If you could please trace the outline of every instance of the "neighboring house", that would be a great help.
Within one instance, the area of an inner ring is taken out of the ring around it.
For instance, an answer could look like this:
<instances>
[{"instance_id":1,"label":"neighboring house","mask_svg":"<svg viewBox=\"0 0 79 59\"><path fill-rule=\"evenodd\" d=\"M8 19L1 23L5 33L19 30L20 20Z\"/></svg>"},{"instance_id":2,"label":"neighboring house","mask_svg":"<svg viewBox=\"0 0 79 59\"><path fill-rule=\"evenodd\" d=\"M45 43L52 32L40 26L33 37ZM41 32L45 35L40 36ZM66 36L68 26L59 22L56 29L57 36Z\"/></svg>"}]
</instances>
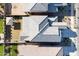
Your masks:
<instances>
[{"instance_id":1,"label":"neighboring house","mask_svg":"<svg viewBox=\"0 0 79 59\"><path fill-rule=\"evenodd\" d=\"M27 12L47 12L48 9L48 4L47 3L22 3L20 4L20 3L7 3L7 4L5 4L5 8L6 9L5 12L6 12L6 15L26 15L27 14ZM9 11L7 12L7 11ZM9 12L9 13L8 13Z\"/></svg>"}]
</instances>

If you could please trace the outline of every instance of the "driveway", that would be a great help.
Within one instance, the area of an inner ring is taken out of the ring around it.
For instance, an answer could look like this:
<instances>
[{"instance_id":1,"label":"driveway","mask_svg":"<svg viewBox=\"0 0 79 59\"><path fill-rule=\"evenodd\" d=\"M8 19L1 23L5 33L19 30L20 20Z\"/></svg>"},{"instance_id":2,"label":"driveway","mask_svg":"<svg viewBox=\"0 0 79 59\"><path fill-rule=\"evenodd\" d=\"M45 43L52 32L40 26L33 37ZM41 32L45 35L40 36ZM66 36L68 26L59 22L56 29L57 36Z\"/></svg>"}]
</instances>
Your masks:
<instances>
[{"instance_id":1,"label":"driveway","mask_svg":"<svg viewBox=\"0 0 79 59\"><path fill-rule=\"evenodd\" d=\"M59 52L61 49L61 47L55 47L49 46L45 46L33 45L19 45L18 48L19 53L18 56L56 56ZM63 55L63 51L61 51L60 55Z\"/></svg>"}]
</instances>

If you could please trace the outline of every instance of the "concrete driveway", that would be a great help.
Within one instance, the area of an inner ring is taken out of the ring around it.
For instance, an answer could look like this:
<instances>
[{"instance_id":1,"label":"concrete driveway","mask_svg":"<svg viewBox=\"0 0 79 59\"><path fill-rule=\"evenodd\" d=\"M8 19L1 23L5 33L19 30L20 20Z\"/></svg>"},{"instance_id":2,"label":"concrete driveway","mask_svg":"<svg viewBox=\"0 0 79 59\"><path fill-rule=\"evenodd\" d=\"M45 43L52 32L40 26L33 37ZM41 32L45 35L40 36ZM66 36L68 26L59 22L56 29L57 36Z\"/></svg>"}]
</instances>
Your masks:
<instances>
[{"instance_id":1,"label":"concrete driveway","mask_svg":"<svg viewBox=\"0 0 79 59\"><path fill-rule=\"evenodd\" d=\"M55 56L59 53L61 49L61 47L55 47L49 46L45 46L33 45L19 45L18 48L19 53L18 56ZM61 51L62 52L58 55L63 55L63 51Z\"/></svg>"}]
</instances>

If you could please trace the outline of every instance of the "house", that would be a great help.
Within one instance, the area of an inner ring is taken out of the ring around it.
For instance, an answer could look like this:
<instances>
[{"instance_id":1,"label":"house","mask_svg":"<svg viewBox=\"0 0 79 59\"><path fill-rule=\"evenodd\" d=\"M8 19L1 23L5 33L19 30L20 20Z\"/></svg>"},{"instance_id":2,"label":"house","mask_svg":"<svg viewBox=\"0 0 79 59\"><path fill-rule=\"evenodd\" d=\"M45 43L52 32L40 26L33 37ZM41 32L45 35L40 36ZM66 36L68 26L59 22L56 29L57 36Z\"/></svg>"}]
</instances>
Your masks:
<instances>
[{"instance_id":1,"label":"house","mask_svg":"<svg viewBox=\"0 0 79 59\"><path fill-rule=\"evenodd\" d=\"M18 37L19 41L25 41L40 42L61 42L62 36L64 37L65 36L66 37L66 33L65 35L61 35L63 34L61 33L63 29L66 30L64 29L69 29L68 24L65 22L59 22L59 18L56 16L51 16L51 18L49 14L47 15L48 14L42 15L31 15L27 17L28 16L24 17L26 16L21 16L21 21L22 22L18 23L19 24L15 27L15 25L12 24L16 24L14 23L19 21L17 19L16 21L14 17L18 15L20 16L21 15L25 15L25 13L29 12L33 12L34 14L34 12L38 14L39 11L39 13L42 12L40 13L45 12L46 13L47 12L51 12L53 15L53 13L57 13L59 11L58 7L67 6L67 4L54 4L50 3L52 4L44 3L46 4L42 3L34 3L30 4L32 3L23 4L19 4L15 3L17 4L11 3L13 4L9 4L12 6L11 10L11 14L9 14L14 16L12 17L8 17L12 19L11 20L6 17L6 22L9 21L8 24L12 26L13 26L12 29L13 27L15 28L17 28L17 26L19 26L21 31L18 32L20 33L16 33L20 35ZM67 36L68 39L70 37L68 36ZM54 8L52 8L53 5Z\"/></svg>"},{"instance_id":2,"label":"house","mask_svg":"<svg viewBox=\"0 0 79 59\"><path fill-rule=\"evenodd\" d=\"M69 40L69 38L75 37L77 36L75 32L71 29L71 25L68 23L64 21L64 16L71 16L69 12L71 12L71 9L70 11L71 7L69 10L68 8L72 6L70 5L66 3L67 4L59 3L23 3L25 4L19 3L12 3L8 4L5 4L6 14L6 38L9 42L14 43L26 43L27 45L23 46L25 45L21 46L22 45L18 46L18 50L21 52L17 55L52 55L56 56L61 55L61 56L65 54L62 53L64 53L63 51L63 47L58 45L59 46L53 47L55 46L46 46L48 45L42 46L44 45L40 46L40 44L34 45L35 44L31 45L29 45L28 46L28 42L31 43L45 43L43 44L48 43L46 44L53 43L61 43L65 40L67 40L65 39ZM64 12L66 11L67 13L65 14ZM7 11L8 9L9 13ZM27 53L25 51L26 49ZM64 11L62 10L65 9ZM36 51L37 49L37 53ZM40 51L41 49L41 53ZM71 35L72 34L74 35ZM69 51L68 52L69 54Z\"/></svg>"}]
</instances>

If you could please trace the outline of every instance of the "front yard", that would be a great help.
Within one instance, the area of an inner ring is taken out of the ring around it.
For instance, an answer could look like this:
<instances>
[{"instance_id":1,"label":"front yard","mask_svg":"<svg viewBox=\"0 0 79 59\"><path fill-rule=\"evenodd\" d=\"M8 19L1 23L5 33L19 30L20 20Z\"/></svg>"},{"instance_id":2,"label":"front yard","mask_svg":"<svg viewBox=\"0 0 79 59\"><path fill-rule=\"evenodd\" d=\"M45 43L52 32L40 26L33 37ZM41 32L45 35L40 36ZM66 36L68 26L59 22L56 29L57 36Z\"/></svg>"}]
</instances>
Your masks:
<instances>
[{"instance_id":1,"label":"front yard","mask_svg":"<svg viewBox=\"0 0 79 59\"><path fill-rule=\"evenodd\" d=\"M0 33L1 33L5 32L3 30L4 24L4 20L2 19L0 19Z\"/></svg>"},{"instance_id":2,"label":"front yard","mask_svg":"<svg viewBox=\"0 0 79 59\"><path fill-rule=\"evenodd\" d=\"M4 46L2 45L0 45L0 56L3 56L4 54Z\"/></svg>"},{"instance_id":3,"label":"front yard","mask_svg":"<svg viewBox=\"0 0 79 59\"><path fill-rule=\"evenodd\" d=\"M17 47L17 45L12 45L10 49L10 56L17 56L18 52Z\"/></svg>"}]
</instances>

